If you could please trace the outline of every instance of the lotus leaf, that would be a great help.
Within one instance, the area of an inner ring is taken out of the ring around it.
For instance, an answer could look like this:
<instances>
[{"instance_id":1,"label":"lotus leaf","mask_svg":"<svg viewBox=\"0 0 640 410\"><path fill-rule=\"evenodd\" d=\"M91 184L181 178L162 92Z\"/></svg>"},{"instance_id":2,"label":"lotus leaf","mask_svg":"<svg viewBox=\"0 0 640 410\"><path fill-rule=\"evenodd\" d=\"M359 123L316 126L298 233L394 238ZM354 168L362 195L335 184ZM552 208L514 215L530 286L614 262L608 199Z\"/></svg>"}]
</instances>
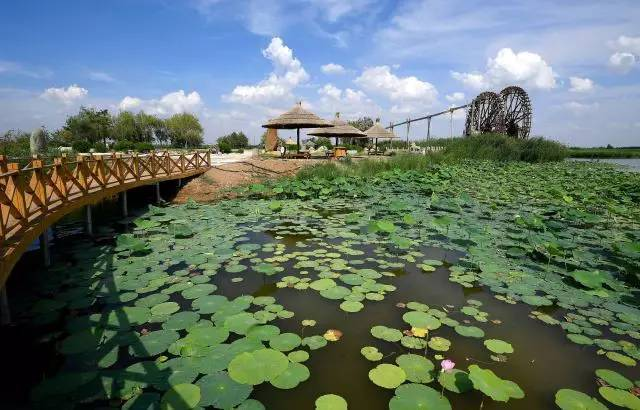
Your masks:
<instances>
[{"instance_id":1,"label":"lotus leaf","mask_svg":"<svg viewBox=\"0 0 640 410\"><path fill-rule=\"evenodd\" d=\"M513 353L514 351L512 345L508 343L501 340L495 339L488 339L484 341L485 347L492 352L498 354Z\"/></svg>"},{"instance_id":2,"label":"lotus leaf","mask_svg":"<svg viewBox=\"0 0 640 410\"><path fill-rule=\"evenodd\" d=\"M422 409L445 410L451 410L452 407L446 397L436 390L430 387L419 384L412 383L399 386L395 391L395 395L389 403L389 410L407 410Z\"/></svg>"},{"instance_id":3,"label":"lotus leaf","mask_svg":"<svg viewBox=\"0 0 640 410\"><path fill-rule=\"evenodd\" d=\"M348 406L346 401L341 397L337 395L331 394L328 394L318 397L315 402L315 410L347 410Z\"/></svg>"},{"instance_id":4,"label":"lotus leaf","mask_svg":"<svg viewBox=\"0 0 640 410\"><path fill-rule=\"evenodd\" d=\"M397 357L396 360L397 365L401 367L404 371L406 375L406 379L411 382L418 383L430 383L433 379L431 373L434 369L434 365L428 358L414 354L404 354Z\"/></svg>"},{"instance_id":5,"label":"lotus leaf","mask_svg":"<svg viewBox=\"0 0 640 410\"><path fill-rule=\"evenodd\" d=\"M281 334L274 336L269 340L269 344L271 348L280 351L285 352L290 351L296 348L300 345L302 341L300 337L296 334L292 333L281 333Z\"/></svg>"},{"instance_id":6,"label":"lotus leaf","mask_svg":"<svg viewBox=\"0 0 640 410\"><path fill-rule=\"evenodd\" d=\"M361 353L367 360L372 361L378 361L382 359L383 358L383 354L375 347L370 346L366 346L361 349Z\"/></svg>"},{"instance_id":7,"label":"lotus leaf","mask_svg":"<svg viewBox=\"0 0 640 410\"><path fill-rule=\"evenodd\" d=\"M555 401L559 408L563 410L605 410L608 408L605 406L596 399L589 396L581 392L569 389L560 389L555 395Z\"/></svg>"},{"instance_id":8,"label":"lotus leaf","mask_svg":"<svg viewBox=\"0 0 640 410\"><path fill-rule=\"evenodd\" d=\"M162 410L183 410L195 408L199 403L201 399L201 393L200 389L197 385L185 383L172 386L163 396L161 402L160 406Z\"/></svg>"},{"instance_id":9,"label":"lotus leaf","mask_svg":"<svg viewBox=\"0 0 640 410\"><path fill-rule=\"evenodd\" d=\"M524 397L524 393L517 384L511 381L502 379L497 376L490 370L481 368L476 365L469 365L469 378L472 382L475 389L479 390L486 395L497 401L507 402L510 398L520 399Z\"/></svg>"},{"instance_id":10,"label":"lotus leaf","mask_svg":"<svg viewBox=\"0 0 640 410\"><path fill-rule=\"evenodd\" d=\"M616 372L611 370L603 369L597 369L595 375L604 381L609 385L615 388L624 390L628 390L632 388L634 384L630 380Z\"/></svg>"},{"instance_id":11,"label":"lotus leaf","mask_svg":"<svg viewBox=\"0 0 640 410\"><path fill-rule=\"evenodd\" d=\"M282 389L290 389L294 388L306 380L310 377L310 373L307 367L303 364L294 362L290 362L285 370L279 375L275 378L270 381L273 386Z\"/></svg>"},{"instance_id":12,"label":"lotus leaf","mask_svg":"<svg viewBox=\"0 0 640 410\"><path fill-rule=\"evenodd\" d=\"M289 362L286 356L282 353L276 350L270 349L262 349L252 352L244 352L239 354L232 359L228 367L229 375L234 381L244 384L256 385L274 379L286 370Z\"/></svg>"},{"instance_id":13,"label":"lotus leaf","mask_svg":"<svg viewBox=\"0 0 640 410\"><path fill-rule=\"evenodd\" d=\"M369 379L376 385L389 389L394 389L404 382L406 379L406 374L404 370L397 366L389 364L380 364L369 372Z\"/></svg>"},{"instance_id":14,"label":"lotus leaf","mask_svg":"<svg viewBox=\"0 0 640 410\"><path fill-rule=\"evenodd\" d=\"M231 379L226 372L221 371L216 373L208 374L201 378L196 384L200 389L202 396L199 405L204 407L207 406L212 406L216 408L231 408L245 401L249 396L253 389L250 385L238 383Z\"/></svg>"},{"instance_id":15,"label":"lotus leaf","mask_svg":"<svg viewBox=\"0 0 640 410\"><path fill-rule=\"evenodd\" d=\"M463 393L473 389L473 384L469 377L468 373L458 369L452 369L448 371L440 372L438 379L438 383L446 389L453 392L458 393Z\"/></svg>"},{"instance_id":16,"label":"lotus leaf","mask_svg":"<svg viewBox=\"0 0 640 410\"><path fill-rule=\"evenodd\" d=\"M606 386L598 389L599 392L602 397L609 402L617 406L635 410L640 409L640 398L627 391Z\"/></svg>"}]
</instances>

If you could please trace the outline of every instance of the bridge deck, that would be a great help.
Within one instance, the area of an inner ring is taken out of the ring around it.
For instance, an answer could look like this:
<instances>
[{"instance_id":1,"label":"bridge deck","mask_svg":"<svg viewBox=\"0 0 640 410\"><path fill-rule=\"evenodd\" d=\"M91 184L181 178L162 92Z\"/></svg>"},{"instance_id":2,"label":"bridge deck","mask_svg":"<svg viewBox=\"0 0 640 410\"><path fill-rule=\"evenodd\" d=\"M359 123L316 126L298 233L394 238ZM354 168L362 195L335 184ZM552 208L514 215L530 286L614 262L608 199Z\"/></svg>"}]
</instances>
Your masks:
<instances>
[{"instance_id":1,"label":"bridge deck","mask_svg":"<svg viewBox=\"0 0 640 410\"><path fill-rule=\"evenodd\" d=\"M98 202L102 199L132 188L166 180L184 178L203 173L211 167L211 158L209 152L200 152L173 154L166 152L154 152L146 155L98 154L78 156L75 161L68 161L65 157L55 158L52 164L45 165L41 159L35 158L25 167L20 169L17 163L8 163L4 156L0 156L0 287L4 286L15 263L30 244L52 224L65 215L81 207Z\"/></svg>"}]
</instances>

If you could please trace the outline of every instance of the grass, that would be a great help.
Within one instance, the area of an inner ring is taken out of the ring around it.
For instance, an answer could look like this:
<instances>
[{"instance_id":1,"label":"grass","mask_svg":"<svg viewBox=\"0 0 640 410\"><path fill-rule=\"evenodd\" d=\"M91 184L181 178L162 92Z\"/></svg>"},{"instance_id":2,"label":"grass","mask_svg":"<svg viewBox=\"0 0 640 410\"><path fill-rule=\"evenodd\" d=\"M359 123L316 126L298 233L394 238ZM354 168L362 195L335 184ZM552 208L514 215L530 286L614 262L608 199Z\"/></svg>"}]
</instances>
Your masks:
<instances>
[{"instance_id":1,"label":"grass","mask_svg":"<svg viewBox=\"0 0 640 410\"><path fill-rule=\"evenodd\" d=\"M569 149L569 156L575 158L640 158L640 148L628 147L630 148L583 148L573 147Z\"/></svg>"},{"instance_id":2,"label":"grass","mask_svg":"<svg viewBox=\"0 0 640 410\"><path fill-rule=\"evenodd\" d=\"M433 140L433 146L441 146L446 148L441 152L424 155L402 153L382 160L365 159L358 161L348 161L344 163L325 163L302 169L297 175L297 179L310 179L314 177L331 180L339 177L358 176L372 176L385 171L396 170L402 171L413 170L426 170L441 162L455 163L470 159L481 161L487 160L504 162L519 161L538 163L565 160L568 152L567 148L557 142L536 138L525 140L520 140L497 134L485 134L464 138Z\"/></svg>"}]
</instances>

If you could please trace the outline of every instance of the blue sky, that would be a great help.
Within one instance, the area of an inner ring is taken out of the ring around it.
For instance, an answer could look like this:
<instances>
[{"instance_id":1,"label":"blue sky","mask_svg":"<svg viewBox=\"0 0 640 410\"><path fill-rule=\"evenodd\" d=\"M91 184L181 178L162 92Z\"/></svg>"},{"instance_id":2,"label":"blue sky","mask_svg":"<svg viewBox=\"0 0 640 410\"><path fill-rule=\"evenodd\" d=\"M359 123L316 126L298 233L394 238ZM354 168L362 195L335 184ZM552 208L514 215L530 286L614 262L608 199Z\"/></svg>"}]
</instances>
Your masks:
<instances>
[{"instance_id":1,"label":"blue sky","mask_svg":"<svg viewBox=\"0 0 640 410\"><path fill-rule=\"evenodd\" d=\"M205 139L210 142L231 130L242 130L255 140L261 134L260 123L292 106L300 98L308 108L329 119L338 110L348 119L364 115L382 118L383 123L419 116L469 101L482 90L500 90L504 85L519 84L530 93L534 110L533 133L574 145L640 145L640 9L636 0L578 1L408 0L404 1L344 0L178 0L44 1L22 0L0 4L0 132L10 129L30 130L42 124L54 130L82 105L117 110L144 110L164 117L183 110L197 113L205 127ZM433 121L433 133L445 136L449 131L448 118ZM409 129L410 138L423 138L427 124L418 124ZM454 133L463 131L464 114L454 116ZM397 131L404 138L407 129Z\"/></svg>"}]
</instances>

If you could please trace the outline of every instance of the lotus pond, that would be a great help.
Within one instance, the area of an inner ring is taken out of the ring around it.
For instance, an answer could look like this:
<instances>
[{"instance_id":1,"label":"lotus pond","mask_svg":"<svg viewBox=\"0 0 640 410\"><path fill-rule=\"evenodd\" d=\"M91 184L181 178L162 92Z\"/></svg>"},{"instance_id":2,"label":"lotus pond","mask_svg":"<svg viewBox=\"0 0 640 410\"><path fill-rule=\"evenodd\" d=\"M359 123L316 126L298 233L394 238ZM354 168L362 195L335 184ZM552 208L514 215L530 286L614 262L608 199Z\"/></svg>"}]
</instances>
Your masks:
<instances>
[{"instance_id":1,"label":"lotus pond","mask_svg":"<svg viewBox=\"0 0 640 410\"><path fill-rule=\"evenodd\" d=\"M606 165L571 163L537 165L482 163L438 164L425 171L393 170L369 177L309 178L249 186L241 198L217 203L148 208L109 243L78 243L67 250L71 261L42 272L31 272L34 286L12 299L19 326L33 328L48 362L40 381L30 391L32 408L221 409L446 409L455 408L572 409L639 408L640 314L638 288L640 268L640 174L622 172Z\"/></svg>"}]
</instances>

